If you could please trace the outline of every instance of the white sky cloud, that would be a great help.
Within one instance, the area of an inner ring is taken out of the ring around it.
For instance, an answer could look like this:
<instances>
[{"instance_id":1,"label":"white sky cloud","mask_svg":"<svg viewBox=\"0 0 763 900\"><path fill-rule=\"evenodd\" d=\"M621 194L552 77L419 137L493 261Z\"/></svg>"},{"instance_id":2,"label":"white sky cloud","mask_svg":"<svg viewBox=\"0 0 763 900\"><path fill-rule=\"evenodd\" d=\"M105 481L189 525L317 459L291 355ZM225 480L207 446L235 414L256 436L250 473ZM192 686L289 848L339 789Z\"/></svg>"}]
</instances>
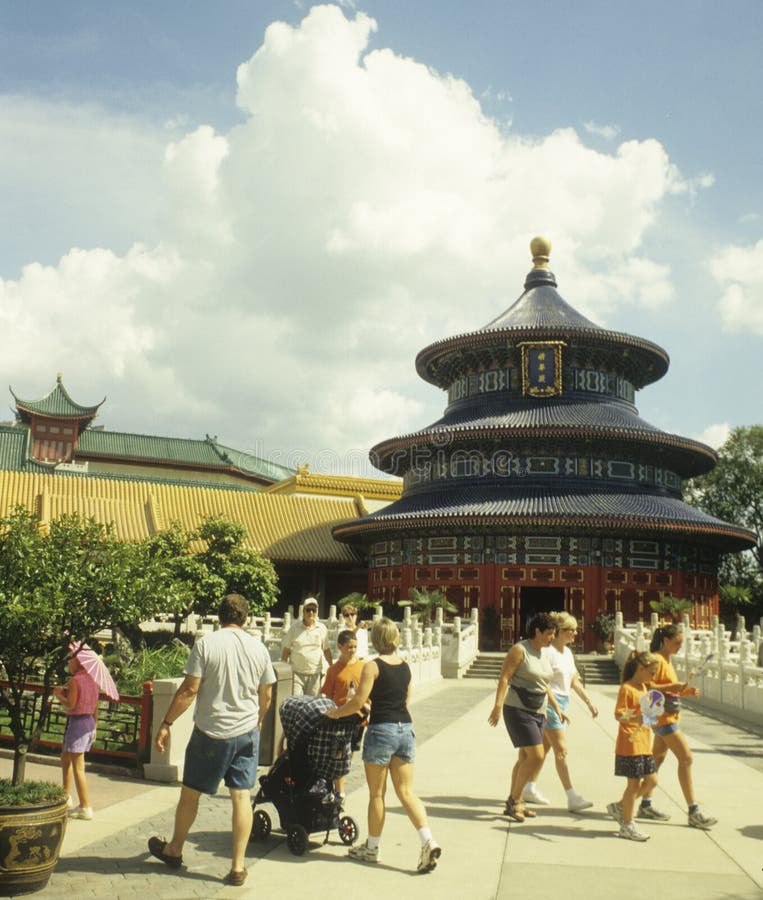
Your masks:
<instances>
[{"instance_id":1,"label":"white sky cloud","mask_svg":"<svg viewBox=\"0 0 763 900\"><path fill-rule=\"evenodd\" d=\"M586 132L597 136L609 141L613 140L619 135L620 131L618 126L610 124L598 124L592 121L587 121L582 124Z\"/></svg>"},{"instance_id":2,"label":"white sky cloud","mask_svg":"<svg viewBox=\"0 0 763 900\"><path fill-rule=\"evenodd\" d=\"M752 246L727 246L716 253L710 260L708 264L711 273L721 289L722 293L719 302L721 318L725 327L733 331L750 331L757 334L763 334L763 239Z\"/></svg>"},{"instance_id":3,"label":"white sky cloud","mask_svg":"<svg viewBox=\"0 0 763 900\"><path fill-rule=\"evenodd\" d=\"M0 351L17 390L44 393L59 368L74 398L88 403L108 393L102 421L116 428L235 435L242 449L353 452L383 438L426 424L423 397L443 408L444 396L421 384L413 369L416 351L442 336L482 326L515 301L530 263L528 240L538 232L553 239L552 263L576 289L573 305L603 324L614 319L616 303L655 309L674 300L669 267L649 258L644 239L669 198L689 187L657 140L625 141L610 154L593 150L570 128L532 139L509 133L485 114L467 83L385 49L367 50L377 24L363 13L348 17L337 7L313 7L298 28L276 22L267 29L262 46L237 69L238 103L245 119L225 134L205 124L168 143L166 130L91 109L51 109L50 104L0 97L0 130L35 134L35 169L49 173L54 155L65 153L55 180L76 168L76 193L55 193L58 216L70 202L76 227L60 231L70 242L56 265L31 264L0 283ZM734 248L747 261L724 291L724 318L731 327L741 316L734 293L761 292L762 243L755 252ZM585 129L614 139L614 127L587 124ZM76 194L89 182L86 210ZM50 372L40 372L40 358L49 361ZM11 165L23 168L21 150Z\"/></svg>"},{"instance_id":4,"label":"white sky cloud","mask_svg":"<svg viewBox=\"0 0 763 900\"><path fill-rule=\"evenodd\" d=\"M710 425L700 434L696 435L695 439L717 450L726 442L731 432L731 428L728 422L724 422Z\"/></svg>"}]
</instances>

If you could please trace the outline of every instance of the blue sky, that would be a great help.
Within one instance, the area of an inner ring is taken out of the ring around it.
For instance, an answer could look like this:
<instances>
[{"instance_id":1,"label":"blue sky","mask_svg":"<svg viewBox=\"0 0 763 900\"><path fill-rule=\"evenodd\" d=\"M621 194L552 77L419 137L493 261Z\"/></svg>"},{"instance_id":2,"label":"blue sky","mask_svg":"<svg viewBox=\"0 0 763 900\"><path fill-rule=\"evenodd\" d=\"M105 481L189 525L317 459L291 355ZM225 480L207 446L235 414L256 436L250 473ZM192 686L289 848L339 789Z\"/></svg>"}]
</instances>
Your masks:
<instances>
[{"instance_id":1,"label":"blue sky","mask_svg":"<svg viewBox=\"0 0 763 900\"><path fill-rule=\"evenodd\" d=\"M763 159L760 52L763 8L759 2L537 3L394 1L321 6L289 2L4 2L0 4L0 214L8 224L0 251L0 369L20 395L41 396L60 372L74 397L87 404L108 395L101 420L108 428L199 436L209 431L235 446L336 471L357 469L371 443L438 419L445 397L414 374L414 354L435 339L484 325L517 299L529 264L528 242L536 232L553 241L552 264L564 299L598 323L656 341L672 356L668 375L636 397L642 416L663 429L718 444L729 427L760 422L760 356L763 337Z\"/></svg>"}]
</instances>

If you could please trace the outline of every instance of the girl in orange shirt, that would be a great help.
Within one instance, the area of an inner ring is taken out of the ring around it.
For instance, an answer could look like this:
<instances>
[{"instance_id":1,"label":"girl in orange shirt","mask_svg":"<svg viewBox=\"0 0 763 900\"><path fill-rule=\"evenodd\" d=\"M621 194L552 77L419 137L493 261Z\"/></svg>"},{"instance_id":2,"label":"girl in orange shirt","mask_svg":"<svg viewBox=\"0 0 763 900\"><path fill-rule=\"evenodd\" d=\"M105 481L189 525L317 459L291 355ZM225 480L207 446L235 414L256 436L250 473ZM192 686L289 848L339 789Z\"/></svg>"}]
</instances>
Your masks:
<instances>
[{"instance_id":1,"label":"girl in orange shirt","mask_svg":"<svg viewBox=\"0 0 763 900\"><path fill-rule=\"evenodd\" d=\"M639 830L634 821L634 811L637 798L653 790L657 782L655 761L652 755L652 731L642 720L641 698L648 692L647 684L653 679L658 667L658 659L649 652L632 651L623 668L621 685L616 703L615 717L619 723L616 745L615 775L627 777L627 783L620 802L608 803L607 810L620 825L619 837L636 841L645 841L649 839L649 835Z\"/></svg>"}]
</instances>

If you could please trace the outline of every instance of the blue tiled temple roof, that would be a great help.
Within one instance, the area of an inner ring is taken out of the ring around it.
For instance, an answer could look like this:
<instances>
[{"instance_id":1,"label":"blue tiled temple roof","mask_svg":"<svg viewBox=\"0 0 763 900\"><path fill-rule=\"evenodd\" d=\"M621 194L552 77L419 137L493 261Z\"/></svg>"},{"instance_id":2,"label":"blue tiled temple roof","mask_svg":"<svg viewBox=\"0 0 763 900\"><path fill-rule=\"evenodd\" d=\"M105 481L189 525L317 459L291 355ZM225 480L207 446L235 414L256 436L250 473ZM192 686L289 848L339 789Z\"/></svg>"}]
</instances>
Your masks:
<instances>
[{"instance_id":1,"label":"blue tiled temple roof","mask_svg":"<svg viewBox=\"0 0 763 900\"><path fill-rule=\"evenodd\" d=\"M516 400L508 407L501 401L472 401L460 408L453 409L438 421L418 431L381 442L371 450L371 458L379 468L389 472L392 462L398 468L405 459L398 451L414 447L425 447L433 442L440 448L450 441L459 443L492 441L497 444L514 446L521 442L531 441L546 444L560 439L583 446L586 441L595 440L600 443L624 443L639 447L651 447L651 452L671 459L682 477L693 477L711 470L716 463L717 455L713 449L701 443L662 431L639 417L635 408L626 403L581 401L560 398L539 403L530 399ZM393 474L404 475L405 467Z\"/></svg>"},{"instance_id":2,"label":"blue tiled temple roof","mask_svg":"<svg viewBox=\"0 0 763 900\"><path fill-rule=\"evenodd\" d=\"M741 550L749 546L750 532L714 518L674 497L654 493L634 492L576 492L559 488L552 491L537 488L501 490L495 487L451 487L447 489L406 496L385 508L362 519L337 526L333 533L341 538L344 530L353 537L372 533L446 526L451 530L455 527L493 526L509 532L541 531L545 534L575 530L586 531L641 532L714 537L713 544L727 551Z\"/></svg>"},{"instance_id":3,"label":"blue tiled temple roof","mask_svg":"<svg viewBox=\"0 0 763 900\"><path fill-rule=\"evenodd\" d=\"M562 341L571 346L595 348L600 352L608 352L615 371L627 377L637 389L653 382L665 375L669 365L668 353L658 345L635 336L602 328L575 310L558 294L555 276L548 269L534 268L527 276L524 292L509 309L480 329L435 342L422 350L416 358L416 368L422 378L441 387L447 387L465 355L500 356L510 347L526 341Z\"/></svg>"}]
</instances>

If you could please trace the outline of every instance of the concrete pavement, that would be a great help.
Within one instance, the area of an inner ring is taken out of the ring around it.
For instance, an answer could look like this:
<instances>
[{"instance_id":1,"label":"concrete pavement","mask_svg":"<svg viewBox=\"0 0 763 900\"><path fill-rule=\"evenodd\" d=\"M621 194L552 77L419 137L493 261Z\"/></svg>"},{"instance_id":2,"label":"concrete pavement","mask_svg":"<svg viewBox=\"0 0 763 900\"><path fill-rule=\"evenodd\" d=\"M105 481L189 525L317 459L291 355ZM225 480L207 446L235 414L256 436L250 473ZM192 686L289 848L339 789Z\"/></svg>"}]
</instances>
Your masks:
<instances>
[{"instance_id":1,"label":"concrete pavement","mask_svg":"<svg viewBox=\"0 0 763 900\"><path fill-rule=\"evenodd\" d=\"M663 767L656 802L673 816L668 823L646 822L641 826L653 836L642 845L617 838L617 825L606 815L605 804L620 797L624 783L613 775L615 723L612 713L616 686L591 686L588 690L601 711L597 721L573 697L569 763L576 789L596 804L578 816L567 812L551 758L547 762L539 784L553 804L537 808L538 818L517 825L500 816L515 755L502 725L492 730L486 722L494 693L494 683L487 680L448 681L422 687L414 698L413 712L418 744L415 787L428 808L432 830L444 849L439 866L427 877L415 874L419 841L391 790L379 865L352 862L334 832L327 845L316 835L306 856L293 857L278 830L263 844L250 844L248 881L243 888L226 887L221 881L229 866L229 802L224 793L201 801L199 817L184 851L186 867L174 874L146 852L146 840L153 833L169 837L178 788L100 774L89 775L96 816L92 822L70 821L59 866L39 898L130 898L151 893L167 898L282 897L308 896L317 900L358 893L409 898L473 898L477 900L535 900L667 896L697 900L763 900L763 746L760 733L685 712L684 727L695 755L695 782L700 803L720 821L710 833L689 828L672 758ZM357 818L364 839L366 796L361 762L357 759L348 784L347 812ZM54 768L30 766L29 777L59 778ZM0 773L8 774L10 762L0 759ZM279 819L271 808L275 829Z\"/></svg>"}]
</instances>

